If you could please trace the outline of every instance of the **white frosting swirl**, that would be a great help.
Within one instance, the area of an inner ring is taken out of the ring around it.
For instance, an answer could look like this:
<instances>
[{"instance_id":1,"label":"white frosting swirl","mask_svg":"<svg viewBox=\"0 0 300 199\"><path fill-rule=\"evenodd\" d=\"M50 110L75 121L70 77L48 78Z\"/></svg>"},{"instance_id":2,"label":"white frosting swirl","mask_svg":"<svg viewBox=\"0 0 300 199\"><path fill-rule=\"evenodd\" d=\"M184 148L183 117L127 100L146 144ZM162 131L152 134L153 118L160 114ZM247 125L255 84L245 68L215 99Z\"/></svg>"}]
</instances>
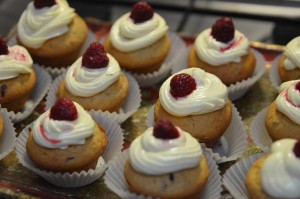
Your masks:
<instances>
[{"instance_id":1,"label":"white frosting swirl","mask_svg":"<svg viewBox=\"0 0 300 199\"><path fill-rule=\"evenodd\" d=\"M296 68L300 68L300 36L297 37L293 39L288 43L284 52L284 54L286 57L286 58L283 63L286 70L292 70Z\"/></svg>"},{"instance_id":2,"label":"white frosting swirl","mask_svg":"<svg viewBox=\"0 0 300 199\"><path fill-rule=\"evenodd\" d=\"M50 110L48 110L39 117L35 122L32 130L34 139L36 143L43 147L55 149L58 148L62 149L66 149L70 145L81 145L85 143L85 139L89 137L93 134L95 125L94 121L91 117L80 105L75 102L73 102L76 107L78 113L78 117L74 121L60 120L54 120L50 118Z\"/></svg>"},{"instance_id":3,"label":"white frosting swirl","mask_svg":"<svg viewBox=\"0 0 300 199\"><path fill-rule=\"evenodd\" d=\"M261 174L261 178L262 186L265 192L266 192L271 196L277 198L300 198L300 158L296 157L293 151L293 148L297 140L291 139L283 139L273 143L271 149L271 154L267 158L264 163L262 167Z\"/></svg>"},{"instance_id":4,"label":"white frosting swirl","mask_svg":"<svg viewBox=\"0 0 300 199\"><path fill-rule=\"evenodd\" d=\"M195 41L195 49L197 54L200 59L209 64L215 66L225 64L230 62L234 62L239 63L242 56L248 54L249 43L248 39L241 33L235 29L234 37L231 41L227 43L223 43L216 40L211 34L211 27L202 32L198 35Z\"/></svg>"},{"instance_id":5,"label":"white frosting swirl","mask_svg":"<svg viewBox=\"0 0 300 199\"><path fill-rule=\"evenodd\" d=\"M183 131L180 128L176 127L181 135L178 138L165 140L156 138L153 134L153 127L150 127L140 136L133 141L130 146L129 151L130 162L132 166L136 171L147 174L154 175L159 175L166 174L178 171L183 169L192 168L196 166L199 162L202 156L202 150L200 145L197 140L190 135L190 134Z\"/></svg>"},{"instance_id":6,"label":"white frosting swirl","mask_svg":"<svg viewBox=\"0 0 300 199\"><path fill-rule=\"evenodd\" d=\"M87 68L82 66L82 57L78 58L76 62L69 68L65 77L65 83L66 87L70 93L75 96L87 97L92 96L103 91L116 81L119 78L121 70L119 64L114 58L114 57L107 53L109 59L109 63L106 67L93 69Z\"/></svg>"},{"instance_id":7,"label":"white frosting swirl","mask_svg":"<svg viewBox=\"0 0 300 199\"><path fill-rule=\"evenodd\" d=\"M277 110L279 111L285 115L293 121L299 125L300 125L300 91L295 88L297 83L300 81L298 80L296 81L290 81L285 83L281 85L279 89L281 92L278 96L275 101Z\"/></svg>"},{"instance_id":8,"label":"white frosting swirl","mask_svg":"<svg viewBox=\"0 0 300 199\"><path fill-rule=\"evenodd\" d=\"M8 55L0 55L0 80L4 80L14 78L18 76L20 74L24 74L32 72L32 66L33 62L31 57L28 52L25 48L21 46L16 45L8 48L9 51Z\"/></svg>"},{"instance_id":9,"label":"white frosting swirl","mask_svg":"<svg viewBox=\"0 0 300 199\"><path fill-rule=\"evenodd\" d=\"M144 22L135 24L133 20L129 17L131 13L126 13L117 20L113 25L110 31L110 38L112 43L114 47L121 51L126 52L131 52L148 46L154 43L164 36L168 29L165 21L162 17L155 13L152 18Z\"/></svg>"},{"instance_id":10,"label":"white frosting swirl","mask_svg":"<svg viewBox=\"0 0 300 199\"><path fill-rule=\"evenodd\" d=\"M215 111L220 109L224 107L228 98L227 91L227 87L222 83L218 77L212 74L207 73L203 70L199 68L189 68L181 71L173 75L166 80L162 85L159 92L159 97L161 104L167 112L173 115L178 116L195 115L207 113ZM192 93L185 97L174 98L170 92L170 83L173 76L181 73L185 73L191 75L195 79L196 83L196 89Z\"/></svg>"},{"instance_id":11,"label":"white frosting swirl","mask_svg":"<svg viewBox=\"0 0 300 199\"><path fill-rule=\"evenodd\" d=\"M24 12L23 12L17 25L17 29L18 39L24 44L29 47L34 48L38 48L42 46L46 40L59 36L65 33L69 30L68 25L72 20L75 15L74 9L70 8L66 0L56 0L57 4L50 7L45 7L40 9L36 9L33 2L29 3L27 7Z\"/></svg>"}]
</instances>

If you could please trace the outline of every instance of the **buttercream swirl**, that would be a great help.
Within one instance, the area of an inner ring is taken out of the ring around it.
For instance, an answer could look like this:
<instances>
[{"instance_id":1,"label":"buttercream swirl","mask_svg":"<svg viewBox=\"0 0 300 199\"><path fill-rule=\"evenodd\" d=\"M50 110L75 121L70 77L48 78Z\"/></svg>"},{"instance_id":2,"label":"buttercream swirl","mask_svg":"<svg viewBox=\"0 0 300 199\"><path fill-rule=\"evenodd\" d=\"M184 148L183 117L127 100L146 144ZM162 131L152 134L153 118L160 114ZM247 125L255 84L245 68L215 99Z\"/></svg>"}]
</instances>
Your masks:
<instances>
[{"instance_id":1,"label":"buttercream swirl","mask_svg":"<svg viewBox=\"0 0 300 199\"><path fill-rule=\"evenodd\" d=\"M113 25L110 31L110 38L112 43L114 47L121 51L126 52L131 52L148 46L154 43L164 36L167 31L168 27L164 19L155 12L152 18L144 22L135 24L133 20L129 17L131 13L126 13L117 20Z\"/></svg>"},{"instance_id":2,"label":"buttercream swirl","mask_svg":"<svg viewBox=\"0 0 300 199\"><path fill-rule=\"evenodd\" d=\"M300 125L300 92L297 88L296 90L296 85L299 81L290 81L285 83L280 86L279 91L281 91L275 101L277 110L284 114L285 115L293 121L299 125Z\"/></svg>"},{"instance_id":3,"label":"buttercream swirl","mask_svg":"<svg viewBox=\"0 0 300 199\"><path fill-rule=\"evenodd\" d=\"M15 45L16 46L8 47L8 51L9 51L8 55L0 55L0 80L4 80L14 78L18 76L20 74L24 74L29 73L33 70L32 67L33 62L31 57L26 49L21 46Z\"/></svg>"},{"instance_id":4,"label":"buttercream swirl","mask_svg":"<svg viewBox=\"0 0 300 199\"><path fill-rule=\"evenodd\" d=\"M248 54L249 43L248 39L241 33L235 29L234 38L230 42L226 43L221 42L217 40L211 36L211 27L202 32L198 35L195 41L195 49L197 54L200 59L207 63L211 65L216 66L228 63L233 62L239 63L242 56Z\"/></svg>"},{"instance_id":5,"label":"buttercream swirl","mask_svg":"<svg viewBox=\"0 0 300 199\"><path fill-rule=\"evenodd\" d=\"M268 193L271 196L275 198L300 198L300 158L296 157L293 151L293 148L297 140L291 139L283 139L273 143L271 147L271 154L267 158L264 163L262 167L261 174L261 180L264 191Z\"/></svg>"},{"instance_id":6,"label":"buttercream swirl","mask_svg":"<svg viewBox=\"0 0 300 199\"><path fill-rule=\"evenodd\" d=\"M133 141L129 149L130 162L133 168L137 171L146 174L155 175L159 175L166 174L178 171L183 169L192 168L196 166L199 162L202 156L202 150L200 145L197 140L190 135L190 134L183 131L180 128L176 127L180 134L179 138L166 140L156 138L153 134L153 127L150 127L140 136Z\"/></svg>"},{"instance_id":7,"label":"buttercream swirl","mask_svg":"<svg viewBox=\"0 0 300 199\"><path fill-rule=\"evenodd\" d=\"M293 39L288 43L284 52L284 54L286 57L286 58L283 63L286 70L292 70L296 68L300 68L300 36L297 37Z\"/></svg>"},{"instance_id":8,"label":"buttercream swirl","mask_svg":"<svg viewBox=\"0 0 300 199\"><path fill-rule=\"evenodd\" d=\"M46 7L39 9L35 9L33 2L30 2L24 12L23 12L17 25L17 29L18 39L24 44L29 47L34 48L38 48L42 46L46 40L59 36L65 33L69 30L68 25L72 20L75 15L74 9L70 8L66 0L56 0L57 4L50 7Z\"/></svg>"},{"instance_id":9,"label":"buttercream swirl","mask_svg":"<svg viewBox=\"0 0 300 199\"><path fill-rule=\"evenodd\" d=\"M221 82L219 78L212 74L207 73L203 70L199 68L189 68L181 71L173 75L166 80L162 85L159 92L159 97L161 104L167 112L173 115L178 116L194 115L208 113L213 111L218 110L224 107L228 98L227 91L227 87ZM185 73L191 75L195 79L196 85L196 89L192 93L185 97L174 98L170 92L170 82L173 76L181 73Z\"/></svg>"},{"instance_id":10,"label":"buttercream swirl","mask_svg":"<svg viewBox=\"0 0 300 199\"><path fill-rule=\"evenodd\" d=\"M65 83L66 87L70 93L75 96L87 97L92 96L99 93L107 88L112 84L119 78L121 70L119 64L114 58L114 57L107 53L109 60L107 67L92 69L81 66L82 61L82 57L78 58L77 60L68 70L65 77Z\"/></svg>"},{"instance_id":11,"label":"buttercream swirl","mask_svg":"<svg viewBox=\"0 0 300 199\"><path fill-rule=\"evenodd\" d=\"M85 143L85 139L91 136L94 131L95 123L91 117L80 105L75 102L73 102L76 108L78 113L78 117L74 121L60 120L54 120L50 118L50 110L48 110L39 117L35 122L32 130L34 139L36 143L43 147L54 149L58 148L62 149L66 149L70 145L80 145Z\"/></svg>"}]
</instances>

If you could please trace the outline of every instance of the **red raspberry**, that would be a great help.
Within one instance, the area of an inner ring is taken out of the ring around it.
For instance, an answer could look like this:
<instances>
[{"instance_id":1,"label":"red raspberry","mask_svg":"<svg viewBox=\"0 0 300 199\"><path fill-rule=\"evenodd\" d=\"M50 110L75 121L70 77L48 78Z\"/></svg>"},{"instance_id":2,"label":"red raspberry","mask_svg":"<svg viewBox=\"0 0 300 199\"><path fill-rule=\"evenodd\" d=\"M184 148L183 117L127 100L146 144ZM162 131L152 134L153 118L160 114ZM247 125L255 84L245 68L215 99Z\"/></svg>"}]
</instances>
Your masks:
<instances>
[{"instance_id":1,"label":"red raspberry","mask_svg":"<svg viewBox=\"0 0 300 199\"><path fill-rule=\"evenodd\" d=\"M234 37L235 28L232 19L229 17L222 17L215 22L212 27L211 34L216 40L221 42L226 43L232 40Z\"/></svg>"},{"instance_id":2,"label":"red raspberry","mask_svg":"<svg viewBox=\"0 0 300 199\"><path fill-rule=\"evenodd\" d=\"M9 53L7 43L0 35L0 55L7 55Z\"/></svg>"},{"instance_id":3,"label":"red raspberry","mask_svg":"<svg viewBox=\"0 0 300 199\"><path fill-rule=\"evenodd\" d=\"M154 127L153 134L156 138L163 139L173 139L178 138L180 134L173 124L168 120L159 120L155 125Z\"/></svg>"},{"instance_id":4,"label":"red raspberry","mask_svg":"<svg viewBox=\"0 0 300 199\"><path fill-rule=\"evenodd\" d=\"M45 7L50 7L56 4L56 1L54 0L34 0L34 7L37 9L41 9Z\"/></svg>"},{"instance_id":5,"label":"red raspberry","mask_svg":"<svg viewBox=\"0 0 300 199\"><path fill-rule=\"evenodd\" d=\"M296 88L299 92L300 90L300 81L295 85L295 90Z\"/></svg>"},{"instance_id":6,"label":"red raspberry","mask_svg":"<svg viewBox=\"0 0 300 199\"><path fill-rule=\"evenodd\" d=\"M176 98L180 97L184 97L188 95L193 92L196 88L196 83L194 78L190 75L185 73L175 75L171 80L170 85L170 91L173 97Z\"/></svg>"},{"instance_id":7,"label":"red raspberry","mask_svg":"<svg viewBox=\"0 0 300 199\"><path fill-rule=\"evenodd\" d=\"M134 23L141 23L150 19L153 17L154 11L150 5L146 2L138 2L133 6L131 11L130 18L134 20Z\"/></svg>"},{"instance_id":8,"label":"red raspberry","mask_svg":"<svg viewBox=\"0 0 300 199\"><path fill-rule=\"evenodd\" d=\"M299 158L300 158L300 140L298 140L295 144L293 150L294 154Z\"/></svg>"},{"instance_id":9,"label":"red raspberry","mask_svg":"<svg viewBox=\"0 0 300 199\"><path fill-rule=\"evenodd\" d=\"M102 68L107 66L109 62L109 60L103 47L101 43L97 42L92 42L85 52L82 58L82 66L84 67L93 69L98 68Z\"/></svg>"},{"instance_id":10,"label":"red raspberry","mask_svg":"<svg viewBox=\"0 0 300 199\"><path fill-rule=\"evenodd\" d=\"M78 113L76 108L72 100L65 98L61 98L59 99L58 99L54 106L53 105L50 111L50 118L56 120L63 120L72 121L78 118Z\"/></svg>"}]
</instances>

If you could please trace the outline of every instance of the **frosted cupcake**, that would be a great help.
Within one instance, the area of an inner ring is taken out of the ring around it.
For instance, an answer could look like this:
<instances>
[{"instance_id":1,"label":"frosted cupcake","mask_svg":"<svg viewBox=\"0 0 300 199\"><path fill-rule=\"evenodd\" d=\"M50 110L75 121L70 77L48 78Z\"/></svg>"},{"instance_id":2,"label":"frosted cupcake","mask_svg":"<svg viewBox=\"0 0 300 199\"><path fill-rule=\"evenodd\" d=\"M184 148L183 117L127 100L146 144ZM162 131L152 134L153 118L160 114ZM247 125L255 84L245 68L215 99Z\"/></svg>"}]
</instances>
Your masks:
<instances>
[{"instance_id":1,"label":"frosted cupcake","mask_svg":"<svg viewBox=\"0 0 300 199\"><path fill-rule=\"evenodd\" d=\"M87 26L81 17L76 14L73 8L70 8L66 0L51 0L47 1L39 0L35 0L30 2L22 14L17 25L17 42L28 50L34 61L42 65L54 67L66 67L72 64L78 57L82 46L87 36Z\"/></svg>"}]
</instances>

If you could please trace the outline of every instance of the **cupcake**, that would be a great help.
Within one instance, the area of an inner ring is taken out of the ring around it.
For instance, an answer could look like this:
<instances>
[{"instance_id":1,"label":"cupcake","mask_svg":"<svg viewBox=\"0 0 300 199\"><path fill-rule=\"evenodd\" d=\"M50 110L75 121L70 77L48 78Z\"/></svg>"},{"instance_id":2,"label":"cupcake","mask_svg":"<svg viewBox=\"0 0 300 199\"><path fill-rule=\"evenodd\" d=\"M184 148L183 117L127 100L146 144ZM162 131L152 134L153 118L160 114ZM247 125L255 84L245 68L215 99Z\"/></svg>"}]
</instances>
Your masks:
<instances>
[{"instance_id":1,"label":"cupcake","mask_svg":"<svg viewBox=\"0 0 300 199\"><path fill-rule=\"evenodd\" d=\"M133 7L130 13L127 13L120 17L112 26L109 35L105 38L104 47L106 51L116 58L122 68L137 74L143 74L152 73L160 69L169 51L171 43L167 33L168 27L165 21L161 16L154 12L152 8L145 2L138 2Z\"/></svg>"},{"instance_id":2,"label":"cupcake","mask_svg":"<svg viewBox=\"0 0 300 199\"><path fill-rule=\"evenodd\" d=\"M107 140L105 129L94 121L88 113L77 103L65 98L60 98L52 108L44 113L34 122L33 127L30 131L26 144L26 151L30 159L39 169L56 172L69 172L94 169L100 156L101 156L106 146Z\"/></svg>"},{"instance_id":3,"label":"cupcake","mask_svg":"<svg viewBox=\"0 0 300 199\"><path fill-rule=\"evenodd\" d=\"M212 27L205 30L198 35L195 41L195 45L191 49L188 55L188 67L198 67L202 69L219 77L224 84L228 86L228 85L236 83L248 78L252 75L256 64L256 60L253 53L249 47L249 42L247 38L241 33L235 29L231 18L227 17L222 17L215 22Z\"/></svg>"},{"instance_id":4,"label":"cupcake","mask_svg":"<svg viewBox=\"0 0 300 199\"><path fill-rule=\"evenodd\" d=\"M265 125L269 135L273 141L285 138L300 139L300 112L299 108L300 102L300 83L298 79L293 81L289 81L282 84L279 89L280 93L276 99L269 107L266 113L265 121Z\"/></svg>"},{"instance_id":5,"label":"cupcake","mask_svg":"<svg viewBox=\"0 0 300 199\"><path fill-rule=\"evenodd\" d=\"M187 68L169 77L161 86L159 92L159 98L156 103L154 109L154 120L155 122L162 119L167 119L183 130L189 133L202 143L206 143L208 146L212 146L224 133L231 121L232 112L231 103L228 99L227 92L227 87L221 82L219 78L198 68Z\"/></svg>"},{"instance_id":6,"label":"cupcake","mask_svg":"<svg viewBox=\"0 0 300 199\"><path fill-rule=\"evenodd\" d=\"M254 162L251 166L246 176L246 187L250 198L264 198L268 199L275 198L300 198L300 174L300 141L293 139L283 139L273 143L271 148L271 152L263 156Z\"/></svg>"},{"instance_id":7,"label":"cupcake","mask_svg":"<svg viewBox=\"0 0 300 199\"><path fill-rule=\"evenodd\" d=\"M132 142L129 149L129 158L126 162L124 168L124 176L130 190L136 193L154 197L167 198L190 198L199 196L207 181L209 174L209 170L208 165L204 156L200 145L197 140L193 138L190 134L173 125L169 120L162 120L157 122L155 126L149 128L139 137Z\"/></svg>"},{"instance_id":8,"label":"cupcake","mask_svg":"<svg viewBox=\"0 0 300 199\"><path fill-rule=\"evenodd\" d=\"M279 62L278 69L279 76L282 82L293 80L300 79L300 60L299 55L300 57L300 50L299 52L300 46L300 36L298 36L290 41L286 46L284 53Z\"/></svg>"},{"instance_id":9,"label":"cupcake","mask_svg":"<svg viewBox=\"0 0 300 199\"><path fill-rule=\"evenodd\" d=\"M113 112L117 112L123 104L128 93L128 89L129 89L127 77L121 70L119 65L112 55L106 53L102 45L98 42L93 42L87 49L83 56L77 59L68 70L65 77L60 84L57 91L57 98L65 97L69 98L78 103L86 110L97 110Z\"/></svg>"},{"instance_id":10,"label":"cupcake","mask_svg":"<svg viewBox=\"0 0 300 199\"><path fill-rule=\"evenodd\" d=\"M47 1L39 0L34 0L28 4L27 8L22 14L17 25L17 42L28 50L34 61L42 65L54 67L66 67L72 64L78 57L82 46L87 36L87 26L83 19L75 13L73 8L70 8L66 0L51 0Z\"/></svg>"},{"instance_id":11,"label":"cupcake","mask_svg":"<svg viewBox=\"0 0 300 199\"><path fill-rule=\"evenodd\" d=\"M32 59L27 50L21 46L16 45L11 47L8 47L6 42L0 37L0 103L2 107L6 108L10 111L20 111L24 106L35 85L36 81L36 75L32 67L33 63Z\"/></svg>"}]
</instances>

